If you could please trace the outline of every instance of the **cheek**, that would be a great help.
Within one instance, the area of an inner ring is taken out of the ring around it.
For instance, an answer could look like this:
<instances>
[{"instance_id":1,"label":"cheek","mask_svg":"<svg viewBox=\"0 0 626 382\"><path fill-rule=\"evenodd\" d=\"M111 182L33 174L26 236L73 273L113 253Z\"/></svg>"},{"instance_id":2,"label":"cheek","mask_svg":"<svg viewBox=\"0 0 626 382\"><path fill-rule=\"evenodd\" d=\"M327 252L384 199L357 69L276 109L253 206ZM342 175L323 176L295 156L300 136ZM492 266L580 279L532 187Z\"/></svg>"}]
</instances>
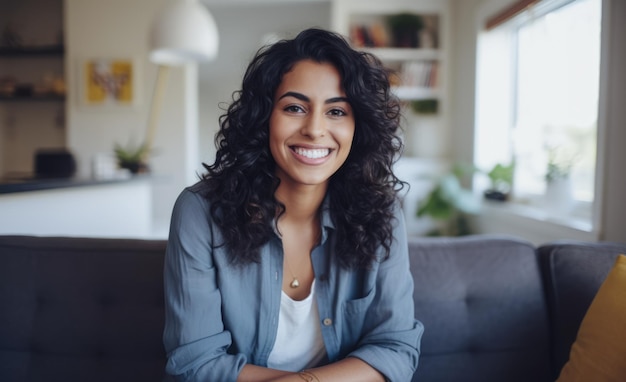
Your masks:
<instances>
[{"instance_id":1,"label":"cheek","mask_svg":"<svg viewBox=\"0 0 626 382\"><path fill-rule=\"evenodd\" d=\"M339 138L341 142L344 146L351 147L352 144L354 140L355 131L355 127L354 124L352 124L340 130L338 138Z\"/></svg>"},{"instance_id":2,"label":"cheek","mask_svg":"<svg viewBox=\"0 0 626 382\"><path fill-rule=\"evenodd\" d=\"M269 122L269 144L270 152L272 156L275 160L280 155L284 142L283 130L285 130L281 128L280 118L275 117L275 115L271 114Z\"/></svg>"}]
</instances>

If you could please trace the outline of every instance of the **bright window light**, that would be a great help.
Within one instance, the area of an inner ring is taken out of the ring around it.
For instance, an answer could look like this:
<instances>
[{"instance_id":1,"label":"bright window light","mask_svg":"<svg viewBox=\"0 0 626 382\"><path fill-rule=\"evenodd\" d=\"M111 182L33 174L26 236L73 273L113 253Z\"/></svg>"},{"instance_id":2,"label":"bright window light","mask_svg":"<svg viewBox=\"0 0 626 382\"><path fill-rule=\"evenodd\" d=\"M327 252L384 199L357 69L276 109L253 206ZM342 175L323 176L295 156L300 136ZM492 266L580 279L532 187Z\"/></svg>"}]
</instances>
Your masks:
<instances>
[{"instance_id":1,"label":"bright window light","mask_svg":"<svg viewBox=\"0 0 626 382\"><path fill-rule=\"evenodd\" d=\"M498 163L507 164L515 160L515 173L513 189L513 201L538 204L544 202L543 196L546 192L546 177L549 169L568 171L572 198L579 209L571 214L589 217L594 196L600 57L601 0L578 0L562 5L563 1L548 0L496 29L484 32L479 37L476 125L475 162L481 168L487 169ZM477 187L486 187L478 182Z\"/></svg>"}]
</instances>

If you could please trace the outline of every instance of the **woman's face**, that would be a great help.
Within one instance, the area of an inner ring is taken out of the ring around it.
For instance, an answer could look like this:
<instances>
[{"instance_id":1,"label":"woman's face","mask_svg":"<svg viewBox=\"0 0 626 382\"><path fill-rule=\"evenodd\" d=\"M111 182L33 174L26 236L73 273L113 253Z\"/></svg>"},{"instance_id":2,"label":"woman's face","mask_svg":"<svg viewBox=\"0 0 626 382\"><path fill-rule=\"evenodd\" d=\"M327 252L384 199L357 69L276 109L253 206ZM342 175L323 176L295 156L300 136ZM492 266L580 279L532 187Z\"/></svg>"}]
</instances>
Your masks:
<instances>
[{"instance_id":1,"label":"woman's face","mask_svg":"<svg viewBox=\"0 0 626 382\"><path fill-rule=\"evenodd\" d=\"M326 185L330 177L338 170L348 157L355 132L355 121L352 109L341 86L341 78L336 68L328 63L319 63L309 60L304 60L296 63L291 70L285 74L275 94L273 110L270 117L269 130L270 151L277 165L276 174L281 180L281 185Z\"/></svg>"}]
</instances>

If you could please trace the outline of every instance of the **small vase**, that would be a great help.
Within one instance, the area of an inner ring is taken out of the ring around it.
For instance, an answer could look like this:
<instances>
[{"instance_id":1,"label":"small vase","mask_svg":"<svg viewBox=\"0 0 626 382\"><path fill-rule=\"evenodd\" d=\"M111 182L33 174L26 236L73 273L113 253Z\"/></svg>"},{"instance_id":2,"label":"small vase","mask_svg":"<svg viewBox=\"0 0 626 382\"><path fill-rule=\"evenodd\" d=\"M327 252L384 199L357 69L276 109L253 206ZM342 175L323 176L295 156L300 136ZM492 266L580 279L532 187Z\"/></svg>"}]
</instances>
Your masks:
<instances>
[{"instance_id":1,"label":"small vase","mask_svg":"<svg viewBox=\"0 0 626 382\"><path fill-rule=\"evenodd\" d=\"M551 212L560 215L566 215L571 211L573 204L572 188L570 178L561 178L559 179L555 179L547 182L546 187L545 198L546 208Z\"/></svg>"}]
</instances>

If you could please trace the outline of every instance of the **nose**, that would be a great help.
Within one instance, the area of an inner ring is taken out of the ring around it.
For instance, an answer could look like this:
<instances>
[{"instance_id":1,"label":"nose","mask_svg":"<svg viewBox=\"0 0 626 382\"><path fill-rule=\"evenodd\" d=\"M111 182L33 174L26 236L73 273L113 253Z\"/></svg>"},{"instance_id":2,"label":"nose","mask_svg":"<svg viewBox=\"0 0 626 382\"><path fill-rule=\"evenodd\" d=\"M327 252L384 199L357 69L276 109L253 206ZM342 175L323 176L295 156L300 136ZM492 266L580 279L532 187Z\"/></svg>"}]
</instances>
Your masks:
<instances>
[{"instance_id":1,"label":"nose","mask_svg":"<svg viewBox=\"0 0 626 382\"><path fill-rule=\"evenodd\" d=\"M326 120L323 115L316 113L306 118L301 129L301 134L309 137L313 139L318 138L325 136L327 129Z\"/></svg>"}]
</instances>

